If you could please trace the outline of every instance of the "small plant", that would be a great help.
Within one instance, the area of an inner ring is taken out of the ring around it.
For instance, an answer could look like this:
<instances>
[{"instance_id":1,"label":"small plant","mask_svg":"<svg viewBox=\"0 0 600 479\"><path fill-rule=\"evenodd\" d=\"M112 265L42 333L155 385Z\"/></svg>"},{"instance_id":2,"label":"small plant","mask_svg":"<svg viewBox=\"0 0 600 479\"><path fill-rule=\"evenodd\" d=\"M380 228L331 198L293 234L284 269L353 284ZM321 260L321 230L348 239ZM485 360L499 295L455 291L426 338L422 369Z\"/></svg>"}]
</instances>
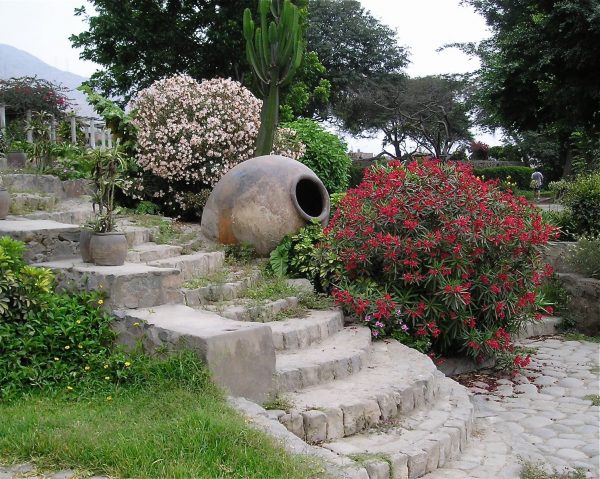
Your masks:
<instances>
[{"instance_id":1,"label":"small plant","mask_svg":"<svg viewBox=\"0 0 600 479\"><path fill-rule=\"evenodd\" d=\"M318 248L318 246L325 238L322 225L317 220L302 228L297 234L285 237L274 251L270 254L269 270L278 277L288 276L294 278L308 278L318 291L327 291L341 268L340 262L336 254L332 251Z\"/></svg>"},{"instance_id":2,"label":"small plant","mask_svg":"<svg viewBox=\"0 0 600 479\"><path fill-rule=\"evenodd\" d=\"M289 398L280 393L276 393L263 404L263 408L267 410L276 410L289 411L293 406L293 404Z\"/></svg>"},{"instance_id":3,"label":"small plant","mask_svg":"<svg viewBox=\"0 0 600 479\"><path fill-rule=\"evenodd\" d=\"M585 395L583 399L591 401L593 406L600 406L600 395Z\"/></svg>"},{"instance_id":4,"label":"small plant","mask_svg":"<svg viewBox=\"0 0 600 479\"><path fill-rule=\"evenodd\" d=\"M257 257L256 251L252 245L244 243L239 244L225 245L225 257L229 264L247 264L253 260Z\"/></svg>"},{"instance_id":5,"label":"small plant","mask_svg":"<svg viewBox=\"0 0 600 479\"><path fill-rule=\"evenodd\" d=\"M557 472L546 472L545 468L538 464L529 463L525 463L520 475L521 479L586 479L586 475L584 471L580 469L570 472L559 473Z\"/></svg>"},{"instance_id":6,"label":"small plant","mask_svg":"<svg viewBox=\"0 0 600 479\"><path fill-rule=\"evenodd\" d=\"M94 199L94 210L96 214L96 218L93 230L100 233L113 232L115 227L115 191L123 182L122 173L127 167L127 158L121 150L118 144L114 149L95 149L90 151L89 155L94 164L93 175L94 182L97 189Z\"/></svg>"},{"instance_id":7,"label":"small plant","mask_svg":"<svg viewBox=\"0 0 600 479\"><path fill-rule=\"evenodd\" d=\"M565 289L560 280L556 275L547 278L543 281L538 289L538 293L543 299L545 304L551 305L554 309L554 313L560 313L568 310L568 306L571 300L571 296L567 290Z\"/></svg>"}]
</instances>

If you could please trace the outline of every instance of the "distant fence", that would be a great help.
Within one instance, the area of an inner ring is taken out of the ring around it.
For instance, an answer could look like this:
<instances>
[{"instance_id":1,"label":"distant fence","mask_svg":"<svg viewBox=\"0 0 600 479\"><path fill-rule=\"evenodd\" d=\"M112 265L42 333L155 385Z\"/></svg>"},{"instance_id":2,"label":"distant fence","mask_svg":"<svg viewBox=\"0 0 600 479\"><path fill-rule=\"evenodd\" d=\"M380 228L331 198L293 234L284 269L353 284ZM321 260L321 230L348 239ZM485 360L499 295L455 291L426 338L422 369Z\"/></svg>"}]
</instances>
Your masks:
<instances>
[{"instance_id":1,"label":"distant fence","mask_svg":"<svg viewBox=\"0 0 600 479\"><path fill-rule=\"evenodd\" d=\"M94 149L98 147L105 148L112 148L113 140L113 135L111 129L106 127L105 122L91 117L83 117L74 115L70 115L66 118L70 123L70 142L75 145L78 141L78 123L85 134L85 144ZM7 125L5 105L0 104L0 130L5 137ZM56 142L57 137L56 132L57 123L53 115L51 119L48 131L48 136L51 142ZM27 142L33 143L33 131L29 126L26 131L26 136ZM26 119L28 126L32 121L32 110L26 111Z\"/></svg>"}]
</instances>

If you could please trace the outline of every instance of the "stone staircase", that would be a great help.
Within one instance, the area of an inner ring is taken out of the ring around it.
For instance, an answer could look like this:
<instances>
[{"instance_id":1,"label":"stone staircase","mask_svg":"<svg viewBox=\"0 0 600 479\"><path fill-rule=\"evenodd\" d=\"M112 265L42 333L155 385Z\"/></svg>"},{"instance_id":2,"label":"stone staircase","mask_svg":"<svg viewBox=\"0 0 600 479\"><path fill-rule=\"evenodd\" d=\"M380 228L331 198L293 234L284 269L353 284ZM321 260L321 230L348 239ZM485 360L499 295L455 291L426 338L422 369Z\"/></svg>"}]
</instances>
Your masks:
<instances>
[{"instance_id":1,"label":"stone staircase","mask_svg":"<svg viewBox=\"0 0 600 479\"><path fill-rule=\"evenodd\" d=\"M182 349L192 349L206 362L215 380L235 396L242 396L260 404L270 402L286 405L284 409L267 411L255 406L263 420L276 422L280 437L298 450L319 456L334 467L336 476L369 479L390 479L417 478L441 468L465 449L473 429L474 410L466 389L440 372L428 357L393 340L373 342L368 328L353 324L345 324L343 314L338 309L304 310L297 314L307 288L299 287L296 295L257 302L246 297L247 290L261 280L259 268L227 264L224 253L206 248L186 254L186 248L180 245L156 244L154 229L123 223L130 248L126 264L118 267L104 267L82 262L79 256L77 211L84 211L80 204L73 208L49 213L72 221L64 223L48 218L12 217L0 222L0 236L8 234L27 243L27 262L54 270L60 288L103 291L106 295L105 305L116 315L115 328L123 345L132 348L142 345L147 352L161 353Z\"/></svg>"}]
</instances>

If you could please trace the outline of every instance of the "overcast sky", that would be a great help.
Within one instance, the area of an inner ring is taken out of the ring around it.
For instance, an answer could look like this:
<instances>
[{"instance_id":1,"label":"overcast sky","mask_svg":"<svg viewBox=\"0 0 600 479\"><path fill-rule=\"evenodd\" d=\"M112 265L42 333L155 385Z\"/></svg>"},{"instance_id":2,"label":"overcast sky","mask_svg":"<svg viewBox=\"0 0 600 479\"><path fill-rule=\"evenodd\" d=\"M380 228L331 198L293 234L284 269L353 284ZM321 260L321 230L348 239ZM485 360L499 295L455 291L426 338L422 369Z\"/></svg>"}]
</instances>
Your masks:
<instances>
[{"instance_id":1,"label":"overcast sky","mask_svg":"<svg viewBox=\"0 0 600 479\"><path fill-rule=\"evenodd\" d=\"M436 49L445 44L454 42L479 41L488 35L483 18L468 7L460 5L460 0L361 0L362 5L384 23L396 29L399 43L409 48L411 63L407 70L408 75L415 76L442 73L460 73L477 69L477 63L456 50L447 50L437 53ZM79 52L73 49L68 39L69 35L83 31L86 27L81 18L73 15L75 8L88 3L84 0L0 0L0 42L29 52L52 66L88 77L95 71L95 65L78 59ZM366 151L377 149L377 142L366 140L350 141L351 146Z\"/></svg>"}]
</instances>

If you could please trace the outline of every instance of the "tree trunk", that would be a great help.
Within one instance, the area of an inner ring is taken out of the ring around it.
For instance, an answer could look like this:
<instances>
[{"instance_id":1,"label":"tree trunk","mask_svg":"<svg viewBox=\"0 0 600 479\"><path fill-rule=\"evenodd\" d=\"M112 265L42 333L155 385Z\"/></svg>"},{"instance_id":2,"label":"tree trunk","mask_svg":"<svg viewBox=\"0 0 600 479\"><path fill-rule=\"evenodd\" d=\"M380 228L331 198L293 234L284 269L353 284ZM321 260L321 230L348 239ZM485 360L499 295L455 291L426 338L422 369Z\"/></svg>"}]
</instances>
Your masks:
<instances>
[{"instance_id":1,"label":"tree trunk","mask_svg":"<svg viewBox=\"0 0 600 479\"><path fill-rule=\"evenodd\" d=\"M255 156L269 155L273 148L274 136L276 128L278 124L279 102L279 87L276 81L272 80L269 87L268 96L264 99L261 111L261 121L256 146Z\"/></svg>"}]
</instances>

